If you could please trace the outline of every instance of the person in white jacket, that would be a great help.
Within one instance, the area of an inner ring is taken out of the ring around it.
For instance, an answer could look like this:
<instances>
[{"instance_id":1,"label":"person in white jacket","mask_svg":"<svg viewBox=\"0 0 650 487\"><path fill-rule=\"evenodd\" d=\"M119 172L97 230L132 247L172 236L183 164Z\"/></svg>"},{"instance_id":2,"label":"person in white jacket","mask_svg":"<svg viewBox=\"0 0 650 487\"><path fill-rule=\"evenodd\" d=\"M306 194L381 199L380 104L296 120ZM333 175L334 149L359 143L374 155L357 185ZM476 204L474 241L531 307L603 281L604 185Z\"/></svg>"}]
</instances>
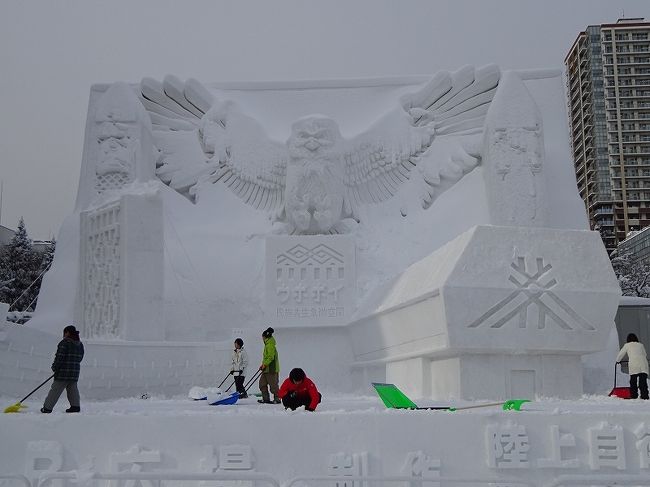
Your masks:
<instances>
[{"instance_id":1,"label":"person in white jacket","mask_svg":"<svg viewBox=\"0 0 650 487\"><path fill-rule=\"evenodd\" d=\"M627 335L627 343L622 347L617 356L616 360L618 364L627 353L628 359L628 372L630 375L630 386L631 398L635 399L639 397L639 389L641 399L649 399L647 381L649 369L646 351L644 345L639 342L637 337L633 332Z\"/></svg>"},{"instance_id":2,"label":"person in white jacket","mask_svg":"<svg viewBox=\"0 0 650 487\"><path fill-rule=\"evenodd\" d=\"M230 373L233 375L236 387L236 391L240 394L240 398L248 398L244 385L246 370L248 363L248 358L247 353L244 349L244 341L240 338L236 338L234 342L234 348L232 356L232 364Z\"/></svg>"}]
</instances>

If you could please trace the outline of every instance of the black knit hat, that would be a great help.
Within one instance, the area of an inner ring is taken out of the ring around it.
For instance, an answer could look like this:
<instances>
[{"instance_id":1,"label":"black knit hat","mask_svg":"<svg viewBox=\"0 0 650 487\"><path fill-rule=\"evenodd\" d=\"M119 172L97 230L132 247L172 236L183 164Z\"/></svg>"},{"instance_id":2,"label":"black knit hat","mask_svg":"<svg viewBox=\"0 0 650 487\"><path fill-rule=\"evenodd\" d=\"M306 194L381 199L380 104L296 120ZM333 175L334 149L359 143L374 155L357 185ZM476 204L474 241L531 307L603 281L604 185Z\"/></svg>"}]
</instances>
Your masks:
<instances>
[{"instance_id":1,"label":"black knit hat","mask_svg":"<svg viewBox=\"0 0 650 487\"><path fill-rule=\"evenodd\" d=\"M291 370L289 374L289 378L295 383L300 382L304 380L306 376L304 371L300 368L295 368Z\"/></svg>"},{"instance_id":2,"label":"black knit hat","mask_svg":"<svg viewBox=\"0 0 650 487\"><path fill-rule=\"evenodd\" d=\"M273 336L274 330L272 327L268 327L267 329L263 331L262 336L266 338Z\"/></svg>"},{"instance_id":3,"label":"black knit hat","mask_svg":"<svg viewBox=\"0 0 650 487\"><path fill-rule=\"evenodd\" d=\"M69 325L65 327L63 331L64 334L68 333L77 334L78 332L78 331L74 325Z\"/></svg>"}]
</instances>

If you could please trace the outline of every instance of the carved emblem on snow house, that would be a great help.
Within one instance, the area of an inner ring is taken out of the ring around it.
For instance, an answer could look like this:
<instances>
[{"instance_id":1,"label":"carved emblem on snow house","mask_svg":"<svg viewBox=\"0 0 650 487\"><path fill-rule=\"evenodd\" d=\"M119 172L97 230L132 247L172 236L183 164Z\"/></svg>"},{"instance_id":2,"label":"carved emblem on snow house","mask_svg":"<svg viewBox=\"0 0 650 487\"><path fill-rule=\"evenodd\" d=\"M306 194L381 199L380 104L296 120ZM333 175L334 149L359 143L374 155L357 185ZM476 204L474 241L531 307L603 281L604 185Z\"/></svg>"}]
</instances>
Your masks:
<instances>
[{"instance_id":1,"label":"carved emblem on snow house","mask_svg":"<svg viewBox=\"0 0 650 487\"><path fill-rule=\"evenodd\" d=\"M318 236L284 237L278 236L267 238L267 279L266 296L268 318L277 323L286 324L343 324L351 315L354 307L355 285L354 241L348 236Z\"/></svg>"},{"instance_id":2,"label":"carved emblem on snow house","mask_svg":"<svg viewBox=\"0 0 650 487\"><path fill-rule=\"evenodd\" d=\"M587 330L596 330L593 326L579 315L561 298L552 290L558 283L557 279L549 276L553 265L544 262L542 257L536 257L536 271L532 273L528 271L525 257L519 257L510 266L513 271L507 280L514 285L515 290L470 324L467 328L476 328L483 326L498 329L509 323L517 323L519 328L527 328L529 324L536 323L537 329L545 329L549 319L564 330L573 330L577 327ZM537 310L537 313L530 313L529 310Z\"/></svg>"}]
</instances>

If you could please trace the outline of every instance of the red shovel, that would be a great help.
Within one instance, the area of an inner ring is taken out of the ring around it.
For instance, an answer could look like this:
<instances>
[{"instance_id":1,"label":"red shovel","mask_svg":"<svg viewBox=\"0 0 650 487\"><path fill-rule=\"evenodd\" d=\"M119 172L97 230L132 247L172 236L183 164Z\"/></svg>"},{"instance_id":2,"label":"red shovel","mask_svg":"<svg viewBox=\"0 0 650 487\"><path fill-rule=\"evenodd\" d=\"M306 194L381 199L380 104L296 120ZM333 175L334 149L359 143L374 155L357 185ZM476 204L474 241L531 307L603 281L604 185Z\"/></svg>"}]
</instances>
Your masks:
<instances>
[{"instance_id":1,"label":"red shovel","mask_svg":"<svg viewBox=\"0 0 650 487\"><path fill-rule=\"evenodd\" d=\"M614 382L614 386L609 395L610 397L613 396L623 399L631 399L630 387L617 387L616 382L617 378L617 374L616 365L623 363L621 362L616 362L615 365Z\"/></svg>"}]
</instances>

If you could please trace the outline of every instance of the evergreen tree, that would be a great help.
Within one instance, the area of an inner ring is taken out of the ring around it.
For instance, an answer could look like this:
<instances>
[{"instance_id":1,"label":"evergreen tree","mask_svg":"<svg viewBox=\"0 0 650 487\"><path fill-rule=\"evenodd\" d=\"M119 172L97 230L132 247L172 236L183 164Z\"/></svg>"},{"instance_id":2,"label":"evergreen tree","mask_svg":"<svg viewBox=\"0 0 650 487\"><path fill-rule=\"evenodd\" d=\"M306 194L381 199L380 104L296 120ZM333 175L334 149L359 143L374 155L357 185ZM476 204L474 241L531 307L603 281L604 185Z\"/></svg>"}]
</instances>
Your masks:
<instances>
[{"instance_id":1,"label":"evergreen tree","mask_svg":"<svg viewBox=\"0 0 650 487\"><path fill-rule=\"evenodd\" d=\"M10 280L4 281L0 280L0 293L5 292L3 291L8 290L8 284L12 281Z\"/></svg>"},{"instance_id":2,"label":"evergreen tree","mask_svg":"<svg viewBox=\"0 0 650 487\"><path fill-rule=\"evenodd\" d=\"M53 237L51 243L47 246L46 250L42 253L37 275L39 276L37 282L34 283L35 293L36 299L30 307L32 310L36 308L36 305L38 301L38 296L40 292L40 288L42 283L43 277L49 269L52 264L54 257L56 246L56 241Z\"/></svg>"},{"instance_id":3,"label":"evergreen tree","mask_svg":"<svg viewBox=\"0 0 650 487\"><path fill-rule=\"evenodd\" d=\"M0 292L0 300L11 305L10 310L24 311L33 310L30 305L35 299L38 293L38 286L32 285L40 273L39 269L42 257L33 250L32 242L27 233L23 219L21 218L16 232L0 257L0 280L9 281Z\"/></svg>"},{"instance_id":4,"label":"evergreen tree","mask_svg":"<svg viewBox=\"0 0 650 487\"><path fill-rule=\"evenodd\" d=\"M650 297L650 264L639 262L635 262L631 257L631 253L627 252L626 253L614 254L611 261L615 273L624 296Z\"/></svg>"}]
</instances>

